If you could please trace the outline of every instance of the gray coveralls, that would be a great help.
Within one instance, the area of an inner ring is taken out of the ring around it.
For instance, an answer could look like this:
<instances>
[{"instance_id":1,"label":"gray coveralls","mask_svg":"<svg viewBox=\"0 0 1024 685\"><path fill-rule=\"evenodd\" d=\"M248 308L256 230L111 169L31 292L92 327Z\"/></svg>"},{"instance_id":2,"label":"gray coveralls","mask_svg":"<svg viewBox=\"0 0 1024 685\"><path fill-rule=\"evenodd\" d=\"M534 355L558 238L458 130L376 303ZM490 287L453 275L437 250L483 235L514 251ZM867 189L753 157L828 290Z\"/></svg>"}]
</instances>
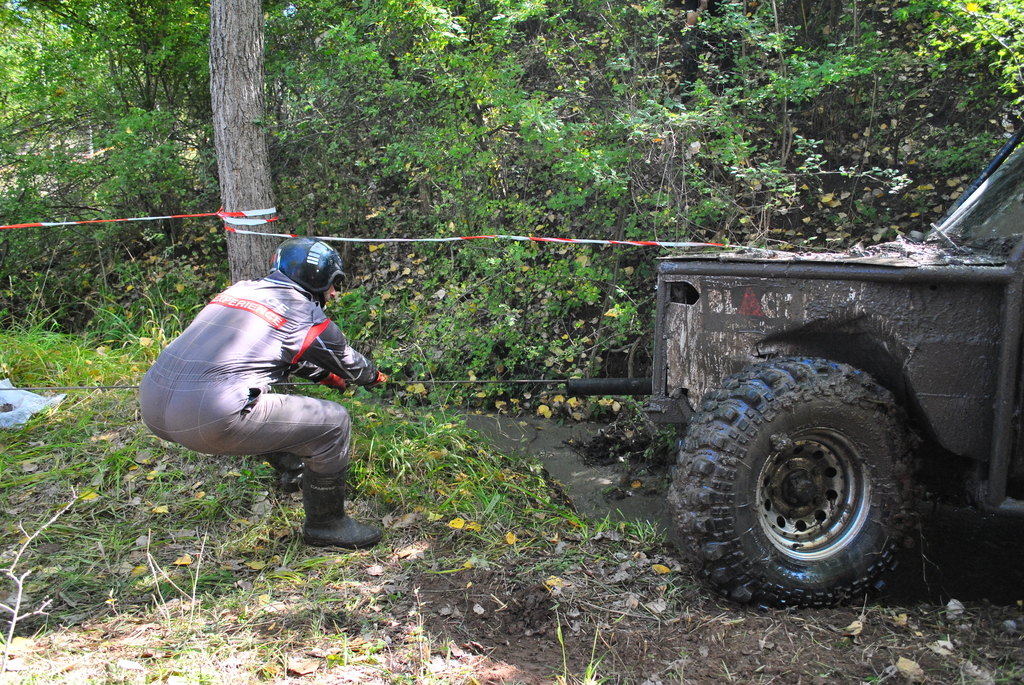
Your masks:
<instances>
[{"instance_id":1,"label":"gray coveralls","mask_svg":"<svg viewBox=\"0 0 1024 685\"><path fill-rule=\"evenodd\" d=\"M290 373L318 382L333 372L354 386L372 384L379 374L373 363L349 346L339 327L328 319L317 299L277 270L262 280L237 282L212 300L178 338L166 347L144 377L140 389L140 405L143 422L157 436L201 453L216 455L255 455L281 451L301 456L307 468L318 473L331 474L344 470L348 465L351 421L347 409L334 402L301 396L269 393L271 384L285 380Z\"/></svg>"}]
</instances>

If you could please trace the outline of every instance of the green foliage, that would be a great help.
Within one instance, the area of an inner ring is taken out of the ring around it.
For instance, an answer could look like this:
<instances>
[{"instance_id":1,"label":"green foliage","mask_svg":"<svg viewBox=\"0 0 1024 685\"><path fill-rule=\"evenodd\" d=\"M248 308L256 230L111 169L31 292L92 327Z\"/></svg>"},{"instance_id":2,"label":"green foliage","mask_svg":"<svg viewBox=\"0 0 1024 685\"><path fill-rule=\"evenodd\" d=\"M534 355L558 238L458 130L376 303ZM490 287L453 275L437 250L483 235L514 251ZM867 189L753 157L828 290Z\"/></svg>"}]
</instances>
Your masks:
<instances>
[{"instance_id":1,"label":"green foliage","mask_svg":"<svg viewBox=\"0 0 1024 685\"><path fill-rule=\"evenodd\" d=\"M687 27L682 12L657 2L635 4L518 0L459 5L437 0L356 4L279 2L266 5L267 113L275 191L287 231L301 234L391 238L506 234L546 238L704 240L730 244L831 249L927 229L991 153L1014 118L1018 9L991 2L955 7L944 0L807 5L714 3L696 27ZM0 10L0 217L7 222L207 212L218 206L206 88L206 8L191 1L87 3L9 3ZM358 344L410 386L427 378L503 380L649 373L654 250L505 242L425 246L343 246L354 281L335 314ZM178 329L224 280L224 242L214 222L173 220L146 224L100 224L70 229L23 229L3 236L13 256L0 266L0 317L132 339L156 327ZM493 383L424 388L406 393L407 402L484 403L535 411L543 388ZM589 415L587 408L563 407L565 416Z\"/></svg>"},{"instance_id":2,"label":"green foliage","mask_svg":"<svg viewBox=\"0 0 1024 685\"><path fill-rule=\"evenodd\" d=\"M904 19L920 21L930 26L926 47L936 53L941 61L941 69L960 62L967 62L971 68L990 73L1000 89L1011 96L1015 105L1024 104L1024 97L1021 93L1024 81L1024 8L1015 3L985 1L955 2L948 0L915 0L902 9L899 16ZM983 91L972 91L972 95L977 98L988 97Z\"/></svg>"}]
</instances>

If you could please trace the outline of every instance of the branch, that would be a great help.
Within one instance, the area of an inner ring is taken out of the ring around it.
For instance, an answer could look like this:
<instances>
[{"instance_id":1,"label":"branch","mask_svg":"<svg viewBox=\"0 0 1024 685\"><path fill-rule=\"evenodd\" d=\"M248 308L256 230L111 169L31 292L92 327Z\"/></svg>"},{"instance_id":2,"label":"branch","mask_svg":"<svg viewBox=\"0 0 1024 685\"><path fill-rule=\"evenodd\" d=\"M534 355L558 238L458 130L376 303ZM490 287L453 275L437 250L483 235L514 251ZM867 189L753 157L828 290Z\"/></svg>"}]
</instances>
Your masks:
<instances>
[{"instance_id":1,"label":"branch","mask_svg":"<svg viewBox=\"0 0 1024 685\"><path fill-rule=\"evenodd\" d=\"M71 500L66 504L32 534L28 534L23 525L19 523L19 530L26 536L16 552L10 566L3 570L3 574L10 578L15 584L13 607L0 602L0 608L10 614L9 625L7 631L4 648L0 662L0 675L6 672L8 663L10 659L10 650L17 624L21 620L39 615L44 615L52 602L48 597L36 609L28 613L22 614L21 610L25 579L31 574L32 569L24 571L20 576L15 573L16 569L28 547L37 537L72 507L77 499L77 495L73 491Z\"/></svg>"}]
</instances>

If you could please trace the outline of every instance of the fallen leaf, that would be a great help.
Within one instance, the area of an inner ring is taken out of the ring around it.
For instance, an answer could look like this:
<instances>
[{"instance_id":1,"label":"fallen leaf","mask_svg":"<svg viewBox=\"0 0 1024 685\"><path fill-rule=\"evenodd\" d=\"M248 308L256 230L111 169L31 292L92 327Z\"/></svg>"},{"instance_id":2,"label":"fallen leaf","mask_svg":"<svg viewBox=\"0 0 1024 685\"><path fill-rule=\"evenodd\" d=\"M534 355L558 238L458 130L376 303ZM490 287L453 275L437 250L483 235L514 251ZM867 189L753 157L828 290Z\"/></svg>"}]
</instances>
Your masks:
<instances>
[{"instance_id":1,"label":"fallen leaf","mask_svg":"<svg viewBox=\"0 0 1024 685\"><path fill-rule=\"evenodd\" d=\"M179 566L187 566L193 564L193 558L189 554L185 554L174 561L172 565Z\"/></svg>"},{"instance_id":2,"label":"fallen leaf","mask_svg":"<svg viewBox=\"0 0 1024 685\"><path fill-rule=\"evenodd\" d=\"M447 523L448 527L458 530L460 530L464 528L466 524L465 520L461 518L456 518Z\"/></svg>"},{"instance_id":3,"label":"fallen leaf","mask_svg":"<svg viewBox=\"0 0 1024 685\"><path fill-rule=\"evenodd\" d=\"M117 666L125 670L129 670L144 671L145 669L143 666L136 662L130 660L124 659L119 659L117 662Z\"/></svg>"},{"instance_id":4,"label":"fallen leaf","mask_svg":"<svg viewBox=\"0 0 1024 685\"><path fill-rule=\"evenodd\" d=\"M258 560L255 561L247 562L246 561L245 565L250 568L254 570L261 570L267 566L266 562Z\"/></svg>"},{"instance_id":5,"label":"fallen leaf","mask_svg":"<svg viewBox=\"0 0 1024 685\"><path fill-rule=\"evenodd\" d=\"M419 544L415 544L397 551L396 556L400 559L417 559L422 557L426 551L426 546L420 546Z\"/></svg>"},{"instance_id":6,"label":"fallen leaf","mask_svg":"<svg viewBox=\"0 0 1024 685\"><path fill-rule=\"evenodd\" d=\"M383 566L378 564L370 566L366 569L366 573L371 576L380 576L384 574L385 570Z\"/></svg>"},{"instance_id":7,"label":"fallen leaf","mask_svg":"<svg viewBox=\"0 0 1024 685\"><path fill-rule=\"evenodd\" d=\"M394 517L389 514L383 517L382 522L385 528L399 529L409 527L422 518L422 514L416 513L407 513L398 517Z\"/></svg>"},{"instance_id":8,"label":"fallen leaf","mask_svg":"<svg viewBox=\"0 0 1024 685\"><path fill-rule=\"evenodd\" d=\"M975 683L979 685L995 685L995 681L991 673L987 670L976 665L968 661L961 666L964 673L974 679Z\"/></svg>"},{"instance_id":9,"label":"fallen leaf","mask_svg":"<svg viewBox=\"0 0 1024 685\"><path fill-rule=\"evenodd\" d=\"M644 605L651 612L656 614L660 614L664 612L667 608L667 604L663 598L659 598L655 600Z\"/></svg>"},{"instance_id":10,"label":"fallen leaf","mask_svg":"<svg viewBox=\"0 0 1024 685\"><path fill-rule=\"evenodd\" d=\"M310 674L316 671L319 667L321 662L315 659L289 658L288 665L288 672L292 674L302 676Z\"/></svg>"},{"instance_id":11,"label":"fallen leaf","mask_svg":"<svg viewBox=\"0 0 1024 685\"><path fill-rule=\"evenodd\" d=\"M953 654L954 650L954 646L952 642L948 640L937 640L937 641L928 645L929 649L940 656L949 656Z\"/></svg>"},{"instance_id":12,"label":"fallen leaf","mask_svg":"<svg viewBox=\"0 0 1024 685\"><path fill-rule=\"evenodd\" d=\"M471 531L481 531L482 527L480 523L476 522L468 522L466 525L466 530Z\"/></svg>"},{"instance_id":13,"label":"fallen leaf","mask_svg":"<svg viewBox=\"0 0 1024 685\"><path fill-rule=\"evenodd\" d=\"M566 584L564 580L556 576L551 575L547 580L543 583L550 588L557 587L564 587Z\"/></svg>"},{"instance_id":14,"label":"fallen leaf","mask_svg":"<svg viewBox=\"0 0 1024 685\"><path fill-rule=\"evenodd\" d=\"M671 570L670 568L664 565L660 564L653 564L651 567L654 571L660 575L668 574Z\"/></svg>"},{"instance_id":15,"label":"fallen leaf","mask_svg":"<svg viewBox=\"0 0 1024 685\"><path fill-rule=\"evenodd\" d=\"M914 682L919 682L923 680L925 676L924 671L916 661L901 657L896 664L897 670Z\"/></svg>"},{"instance_id":16,"label":"fallen leaf","mask_svg":"<svg viewBox=\"0 0 1024 685\"><path fill-rule=\"evenodd\" d=\"M9 650L10 654L15 655L19 655L23 654L32 647L34 643L31 639L20 636L13 638L10 643Z\"/></svg>"},{"instance_id":17,"label":"fallen leaf","mask_svg":"<svg viewBox=\"0 0 1024 685\"><path fill-rule=\"evenodd\" d=\"M856 620L841 631L844 636L853 637L860 635L863 630L863 624L861 620Z\"/></svg>"},{"instance_id":18,"label":"fallen leaf","mask_svg":"<svg viewBox=\"0 0 1024 685\"><path fill-rule=\"evenodd\" d=\"M160 506L154 507L151 511L151 513L158 514L164 514L169 513L169 509L165 504Z\"/></svg>"},{"instance_id":19,"label":"fallen leaf","mask_svg":"<svg viewBox=\"0 0 1024 685\"><path fill-rule=\"evenodd\" d=\"M514 545L518 540L517 536L513 532L509 531L505 536L505 540L508 545Z\"/></svg>"}]
</instances>

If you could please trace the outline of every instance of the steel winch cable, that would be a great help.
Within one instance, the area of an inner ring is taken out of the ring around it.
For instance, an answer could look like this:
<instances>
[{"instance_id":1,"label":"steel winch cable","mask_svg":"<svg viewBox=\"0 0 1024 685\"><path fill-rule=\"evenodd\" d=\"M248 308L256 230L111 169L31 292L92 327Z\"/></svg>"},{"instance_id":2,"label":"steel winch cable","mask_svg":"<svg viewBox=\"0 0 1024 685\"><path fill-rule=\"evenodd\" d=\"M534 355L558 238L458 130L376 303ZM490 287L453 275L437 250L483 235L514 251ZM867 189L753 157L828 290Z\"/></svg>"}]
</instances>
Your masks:
<instances>
[{"instance_id":1,"label":"steel winch cable","mask_svg":"<svg viewBox=\"0 0 1024 685\"><path fill-rule=\"evenodd\" d=\"M419 383L425 385L454 384L542 384L551 385L566 384L568 379L557 380L545 379L484 380L419 380L391 381L395 383L410 384ZM85 385L83 386L53 386L0 388L0 393L4 390L45 391L79 391L102 390L138 390L140 385ZM307 386L316 386L320 384L310 382L285 382L270 384L274 387Z\"/></svg>"}]
</instances>

